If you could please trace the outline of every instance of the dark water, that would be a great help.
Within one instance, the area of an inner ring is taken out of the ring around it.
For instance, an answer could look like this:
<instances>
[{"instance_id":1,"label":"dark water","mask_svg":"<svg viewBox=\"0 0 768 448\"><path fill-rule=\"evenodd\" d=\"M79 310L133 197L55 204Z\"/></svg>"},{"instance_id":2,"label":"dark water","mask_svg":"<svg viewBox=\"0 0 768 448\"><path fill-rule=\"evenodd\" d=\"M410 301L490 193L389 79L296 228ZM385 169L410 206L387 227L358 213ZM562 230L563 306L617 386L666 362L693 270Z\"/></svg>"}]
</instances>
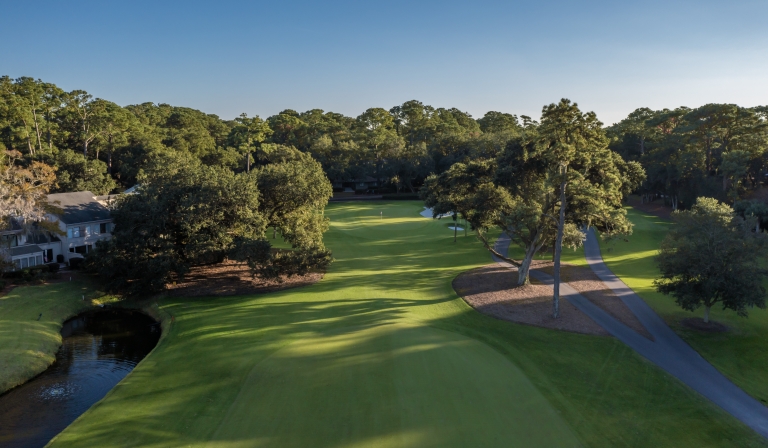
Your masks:
<instances>
[{"instance_id":1,"label":"dark water","mask_svg":"<svg viewBox=\"0 0 768 448\"><path fill-rule=\"evenodd\" d=\"M63 344L56 356L56 362L46 371L27 383L0 396L0 447L41 447L100 399L132 370L157 344L161 332L159 324L143 313L119 310L102 310L82 314L64 323L62 330Z\"/></svg>"}]
</instances>

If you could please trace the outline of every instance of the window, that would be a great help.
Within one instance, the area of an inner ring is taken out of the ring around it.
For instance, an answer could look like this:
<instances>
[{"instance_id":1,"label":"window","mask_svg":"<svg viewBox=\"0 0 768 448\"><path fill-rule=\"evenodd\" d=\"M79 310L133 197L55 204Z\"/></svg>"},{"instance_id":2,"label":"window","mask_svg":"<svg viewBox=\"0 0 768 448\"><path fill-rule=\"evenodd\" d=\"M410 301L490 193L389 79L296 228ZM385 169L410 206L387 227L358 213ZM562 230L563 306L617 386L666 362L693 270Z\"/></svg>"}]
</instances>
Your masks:
<instances>
[{"instance_id":1,"label":"window","mask_svg":"<svg viewBox=\"0 0 768 448\"><path fill-rule=\"evenodd\" d=\"M92 225L91 226L91 234L94 235L98 235L101 233L100 230L101 225L99 224L94 224Z\"/></svg>"},{"instance_id":2,"label":"window","mask_svg":"<svg viewBox=\"0 0 768 448\"><path fill-rule=\"evenodd\" d=\"M111 233L111 223L101 223L100 226L100 233L103 234Z\"/></svg>"},{"instance_id":3,"label":"window","mask_svg":"<svg viewBox=\"0 0 768 448\"><path fill-rule=\"evenodd\" d=\"M4 247L16 247L18 246L18 242L17 235L16 235L10 234L12 235L4 235L0 236L0 244Z\"/></svg>"},{"instance_id":4,"label":"window","mask_svg":"<svg viewBox=\"0 0 768 448\"><path fill-rule=\"evenodd\" d=\"M87 247L84 245L80 246L76 246L74 249L74 252L80 254L86 254L87 252Z\"/></svg>"},{"instance_id":5,"label":"window","mask_svg":"<svg viewBox=\"0 0 768 448\"><path fill-rule=\"evenodd\" d=\"M81 227L71 227L67 229L68 234L68 238L77 238L81 237Z\"/></svg>"},{"instance_id":6,"label":"window","mask_svg":"<svg viewBox=\"0 0 768 448\"><path fill-rule=\"evenodd\" d=\"M69 252L73 253L75 252L75 248L74 247L70 247L69 250Z\"/></svg>"},{"instance_id":7,"label":"window","mask_svg":"<svg viewBox=\"0 0 768 448\"><path fill-rule=\"evenodd\" d=\"M28 259L26 258L22 258L21 261L21 268L23 269L29 267L28 263Z\"/></svg>"},{"instance_id":8,"label":"window","mask_svg":"<svg viewBox=\"0 0 768 448\"><path fill-rule=\"evenodd\" d=\"M33 256L28 258L30 268L36 265L36 258Z\"/></svg>"},{"instance_id":9,"label":"window","mask_svg":"<svg viewBox=\"0 0 768 448\"><path fill-rule=\"evenodd\" d=\"M36 264L38 265L42 265L43 263L43 257L42 255L38 255L37 257L36 255Z\"/></svg>"},{"instance_id":10,"label":"window","mask_svg":"<svg viewBox=\"0 0 768 448\"><path fill-rule=\"evenodd\" d=\"M15 269L21 269L21 261L19 259L15 259L14 262Z\"/></svg>"}]
</instances>

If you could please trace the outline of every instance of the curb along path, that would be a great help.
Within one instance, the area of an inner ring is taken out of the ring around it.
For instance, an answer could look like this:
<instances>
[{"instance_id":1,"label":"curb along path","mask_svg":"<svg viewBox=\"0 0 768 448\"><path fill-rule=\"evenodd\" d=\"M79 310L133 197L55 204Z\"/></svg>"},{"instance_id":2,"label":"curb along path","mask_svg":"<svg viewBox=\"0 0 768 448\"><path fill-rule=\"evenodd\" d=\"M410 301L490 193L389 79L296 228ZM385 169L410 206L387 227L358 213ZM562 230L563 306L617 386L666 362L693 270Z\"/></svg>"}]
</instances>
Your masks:
<instances>
[{"instance_id":1,"label":"curb along path","mask_svg":"<svg viewBox=\"0 0 768 448\"><path fill-rule=\"evenodd\" d=\"M664 321L645 303L643 299L622 282L605 264L602 258L596 234L590 229L584 245L586 260L599 279L619 297L645 327L655 340L651 341L618 321L591 302L566 283L561 283L561 295L615 337L649 360L710 400L763 436L768 438L768 408L750 396L725 377L670 329ZM506 234L501 234L495 245L495 249L506 256L511 240ZM532 269L529 275L546 284L551 285L555 282L548 274ZM494 256L494 261L507 267L511 266Z\"/></svg>"}]
</instances>

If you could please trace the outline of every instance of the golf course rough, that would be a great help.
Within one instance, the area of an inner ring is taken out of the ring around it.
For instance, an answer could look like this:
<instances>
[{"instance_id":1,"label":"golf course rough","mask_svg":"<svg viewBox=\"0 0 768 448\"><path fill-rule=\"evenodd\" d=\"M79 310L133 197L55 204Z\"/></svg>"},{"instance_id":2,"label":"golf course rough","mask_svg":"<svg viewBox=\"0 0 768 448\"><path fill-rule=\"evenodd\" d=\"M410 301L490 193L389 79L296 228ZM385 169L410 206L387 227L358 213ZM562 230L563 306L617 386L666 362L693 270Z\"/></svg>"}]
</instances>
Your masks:
<instances>
[{"instance_id":1,"label":"golf course rough","mask_svg":"<svg viewBox=\"0 0 768 448\"><path fill-rule=\"evenodd\" d=\"M571 334L499 321L472 310L450 287L457 274L490 262L489 255L471 234L455 242L442 223L418 216L423 206L417 202L332 203L326 211L332 222L325 239L336 260L322 282L303 288L249 296L163 299L159 306L176 318L162 342L124 381L53 441L52 446L122 446L299 447L638 446L766 446L764 439L612 338Z\"/></svg>"},{"instance_id":2,"label":"golf course rough","mask_svg":"<svg viewBox=\"0 0 768 448\"><path fill-rule=\"evenodd\" d=\"M711 319L727 326L731 330L724 333L707 333L687 328L680 324L683 319L703 316L703 307L693 313L684 310L675 303L674 297L661 294L654 289L653 281L659 274L654 258L672 222L628 207L628 216L634 224L634 234L622 240L609 243L601 242L601 251L606 265L653 308L680 336L708 361L733 382L755 398L768 404L768 316L768 309L749 308L749 318L744 318L729 310L723 310L719 304L711 309ZM768 281L763 286L768 287Z\"/></svg>"}]
</instances>

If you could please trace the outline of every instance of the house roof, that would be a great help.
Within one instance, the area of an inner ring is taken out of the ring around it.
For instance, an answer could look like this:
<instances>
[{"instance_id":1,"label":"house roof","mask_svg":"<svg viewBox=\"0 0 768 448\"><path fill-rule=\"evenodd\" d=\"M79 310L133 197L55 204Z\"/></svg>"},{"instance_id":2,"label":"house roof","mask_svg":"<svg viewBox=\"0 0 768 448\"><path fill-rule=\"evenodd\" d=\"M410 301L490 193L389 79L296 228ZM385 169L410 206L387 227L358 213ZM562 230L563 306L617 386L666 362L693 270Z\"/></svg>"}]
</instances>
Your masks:
<instances>
[{"instance_id":1,"label":"house roof","mask_svg":"<svg viewBox=\"0 0 768 448\"><path fill-rule=\"evenodd\" d=\"M8 218L9 226L7 223L3 223L0 227L0 234L9 233L16 233L22 229L21 225L13 218Z\"/></svg>"},{"instance_id":2,"label":"house roof","mask_svg":"<svg viewBox=\"0 0 768 448\"><path fill-rule=\"evenodd\" d=\"M38 253L44 251L37 245L23 245L21 246L14 247L10 249L11 256L17 256Z\"/></svg>"},{"instance_id":3,"label":"house roof","mask_svg":"<svg viewBox=\"0 0 768 448\"><path fill-rule=\"evenodd\" d=\"M67 224L72 224L104 220L110 219L110 213L108 209L97 201L94 194L88 191L81 192L48 194L48 202L60 208L64 211L59 217L61 221Z\"/></svg>"}]
</instances>

